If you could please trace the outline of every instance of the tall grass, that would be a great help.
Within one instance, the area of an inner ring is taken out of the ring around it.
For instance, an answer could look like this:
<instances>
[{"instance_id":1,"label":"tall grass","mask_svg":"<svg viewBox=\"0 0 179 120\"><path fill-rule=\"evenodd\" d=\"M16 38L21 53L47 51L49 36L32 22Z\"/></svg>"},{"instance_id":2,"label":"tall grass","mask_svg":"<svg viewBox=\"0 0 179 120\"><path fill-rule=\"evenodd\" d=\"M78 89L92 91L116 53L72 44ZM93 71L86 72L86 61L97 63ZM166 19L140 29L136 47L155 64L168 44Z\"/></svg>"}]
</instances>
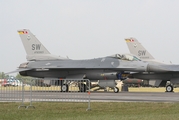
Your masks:
<instances>
[{"instance_id":1,"label":"tall grass","mask_svg":"<svg viewBox=\"0 0 179 120\"><path fill-rule=\"evenodd\" d=\"M4 103L0 103L0 120L178 120L179 118L179 103L159 103L137 102L100 102L102 103L92 102L91 105L91 111L86 111L87 107L88 107L87 103L79 103L47 102L37 102L32 104L35 106L35 109L31 108L26 109L22 107L22 108L18 109L19 104L21 103L16 103L2 102ZM24 104L29 105L29 102Z\"/></svg>"}]
</instances>

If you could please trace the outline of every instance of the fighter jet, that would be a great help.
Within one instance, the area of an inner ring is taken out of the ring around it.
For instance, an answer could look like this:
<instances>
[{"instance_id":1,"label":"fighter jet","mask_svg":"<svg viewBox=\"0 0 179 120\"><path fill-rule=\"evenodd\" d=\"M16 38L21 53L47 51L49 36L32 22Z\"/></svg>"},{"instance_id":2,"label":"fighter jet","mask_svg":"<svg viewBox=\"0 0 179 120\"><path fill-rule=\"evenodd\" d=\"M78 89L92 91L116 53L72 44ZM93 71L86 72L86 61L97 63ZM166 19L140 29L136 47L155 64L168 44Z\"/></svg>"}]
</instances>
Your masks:
<instances>
[{"instance_id":1,"label":"fighter jet","mask_svg":"<svg viewBox=\"0 0 179 120\"><path fill-rule=\"evenodd\" d=\"M117 73L115 72L111 72L106 70L102 71L100 69L96 71L92 70L92 72L90 72L91 68L88 69L90 70L85 71L87 68L78 68L78 64L82 64L81 65L85 64L85 62L90 62L89 67L91 63L89 60L85 60L81 61L80 60L76 61L71 61L70 59L58 56L52 55L36 37L36 36L31 33L30 30L18 30L18 32L22 41L24 47L26 51L27 56L26 57L27 61L31 62L33 61L37 62L42 61L48 63L45 65L49 66L53 63L51 62L65 62L69 66L66 68L58 69L57 64L56 66L57 68L52 69L48 70L50 69L46 67L45 68L40 67L40 69L36 69L35 73L37 73L37 75L33 73L28 73L32 71L30 71L23 66L27 66L28 63L25 63L21 64L18 70L12 72L20 72L20 74L26 76L39 77L44 79L46 83L50 82L49 79L55 79L53 80L64 79L81 79L90 78L90 81L93 82L98 80L98 77L100 80L99 85L102 89L103 88L107 87L114 88L114 92L118 92L120 90L116 87L116 82L112 79L116 78L117 80ZM105 58L104 58L100 60L105 64ZM76 63L77 67L77 69L73 68ZM97 61L97 59L93 59L92 61ZM111 65L115 65L113 61L111 64ZM86 76L86 72L88 76L87 78ZM116 57L114 56L116 55L112 56L110 57ZM39 71L43 71L44 72L39 72ZM70 67L72 67L71 69L70 71ZM62 86L62 88L66 88L64 87ZM90 66L93 67L94 65ZM89 77L92 76L93 78ZM72 64L72 66L69 65ZM125 75L123 74L122 74L123 76ZM48 74L45 73L47 72ZM27 73L29 74L24 74Z\"/></svg>"},{"instance_id":2,"label":"fighter jet","mask_svg":"<svg viewBox=\"0 0 179 120\"><path fill-rule=\"evenodd\" d=\"M152 72L135 73L130 75L129 77L134 78L149 80L149 84L154 86L165 85L166 85L167 80L168 82L169 80L171 84L167 85L166 88L166 92L173 92L173 84L179 83L179 72L177 71L172 71L174 72L169 71L163 72L162 73L158 71L159 72ZM129 49L130 53L135 55L139 57L141 60L146 61L150 64L150 63L153 64L161 66L171 66L167 68L171 68L176 66L175 65L167 64L163 62L161 62L155 59L154 58L142 45L143 44L139 43L137 39L130 37L132 38L126 38L125 40Z\"/></svg>"},{"instance_id":3,"label":"fighter jet","mask_svg":"<svg viewBox=\"0 0 179 120\"><path fill-rule=\"evenodd\" d=\"M160 67L141 60L135 56L127 54L116 54L104 57L103 57L92 59L74 60L66 58L55 56L50 54L47 50L31 32L27 29L21 29L23 30L18 30L18 32L20 36L27 53L27 62L20 64L19 68L12 72L18 72L21 74L19 75L28 76L41 78L48 79L64 79L62 80L69 79L89 79L90 81L97 80L101 80L105 81L105 80L109 82L108 87L111 82L114 83L115 80L121 80L125 79L127 74L131 72L158 72L158 71L162 72L179 71L179 66L175 66L174 68L171 66L160 66ZM62 91L68 91L68 84L64 83L63 82ZM114 87L114 92L118 92L120 90L116 87ZM82 90L81 88L78 89Z\"/></svg>"},{"instance_id":4,"label":"fighter jet","mask_svg":"<svg viewBox=\"0 0 179 120\"><path fill-rule=\"evenodd\" d=\"M52 80L79 79L90 79L91 82L95 81L100 80L99 85L101 87L109 87L114 88L114 92L118 92L120 90L116 87L116 83L115 80L121 79L125 79L127 74L123 71L130 69L136 71L142 71L147 68L147 63L143 62L140 63L142 64L136 64L141 60L134 56L130 55L125 55L117 54L110 56L100 58L81 60L74 60L60 56L52 55L36 37L36 36L31 33L30 30L26 29L22 29L17 31L20 37L24 47L27 55L26 56L27 62L20 64L19 68L16 70L5 74L8 74L18 72L24 76L28 76L42 78L46 81ZM61 88L63 88L62 91L68 91L68 84L63 82ZM79 86L84 86L83 88L85 88L84 84ZM80 88L78 89L83 90L85 89ZM121 61L121 63L118 62Z\"/></svg>"}]
</instances>

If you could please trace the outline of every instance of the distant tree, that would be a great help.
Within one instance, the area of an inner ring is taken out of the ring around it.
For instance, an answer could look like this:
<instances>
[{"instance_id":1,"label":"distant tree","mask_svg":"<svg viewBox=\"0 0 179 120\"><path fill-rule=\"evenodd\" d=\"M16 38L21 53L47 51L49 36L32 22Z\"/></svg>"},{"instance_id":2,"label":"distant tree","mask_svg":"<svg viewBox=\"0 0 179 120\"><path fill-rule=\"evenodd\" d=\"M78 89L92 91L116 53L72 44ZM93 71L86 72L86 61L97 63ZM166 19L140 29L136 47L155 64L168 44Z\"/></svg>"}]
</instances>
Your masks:
<instances>
[{"instance_id":1,"label":"distant tree","mask_svg":"<svg viewBox=\"0 0 179 120\"><path fill-rule=\"evenodd\" d=\"M33 77L25 76L21 76L19 73L16 75L16 79L24 79L29 80L33 79Z\"/></svg>"},{"instance_id":2,"label":"distant tree","mask_svg":"<svg viewBox=\"0 0 179 120\"><path fill-rule=\"evenodd\" d=\"M3 72L0 72L0 79L8 79L9 77L9 75L7 75Z\"/></svg>"},{"instance_id":3,"label":"distant tree","mask_svg":"<svg viewBox=\"0 0 179 120\"><path fill-rule=\"evenodd\" d=\"M16 75L16 79L23 79L23 75L22 77L19 73Z\"/></svg>"},{"instance_id":4,"label":"distant tree","mask_svg":"<svg viewBox=\"0 0 179 120\"><path fill-rule=\"evenodd\" d=\"M31 82L32 82L33 85L35 83L35 81L31 81L31 80L35 79L35 78L27 76L22 76L18 73L16 76L16 80L17 79L21 81L25 84L31 84Z\"/></svg>"}]
</instances>

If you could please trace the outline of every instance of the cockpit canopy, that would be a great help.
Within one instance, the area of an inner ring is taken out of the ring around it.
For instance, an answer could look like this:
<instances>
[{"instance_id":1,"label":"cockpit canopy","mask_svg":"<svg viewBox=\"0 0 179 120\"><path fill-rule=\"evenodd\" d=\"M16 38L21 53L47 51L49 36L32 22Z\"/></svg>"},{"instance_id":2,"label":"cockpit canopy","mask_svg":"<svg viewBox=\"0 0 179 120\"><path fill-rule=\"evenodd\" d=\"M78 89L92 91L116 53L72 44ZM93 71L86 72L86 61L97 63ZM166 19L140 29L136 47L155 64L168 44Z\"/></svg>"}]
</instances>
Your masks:
<instances>
[{"instance_id":1,"label":"cockpit canopy","mask_svg":"<svg viewBox=\"0 0 179 120\"><path fill-rule=\"evenodd\" d=\"M117 59L118 59L130 61L141 61L139 58L134 55L130 54L115 54L111 56L109 56Z\"/></svg>"},{"instance_id":2,"label":"cockpit canopy","mask_svg":"<svg viewBox=\"0 0 179 120\"><path fill-rule=\"evenodd\" d=\"M26 68L29 62L25 62L25 63L20 64L19 68Z\"/></svg>"}]
</instances>

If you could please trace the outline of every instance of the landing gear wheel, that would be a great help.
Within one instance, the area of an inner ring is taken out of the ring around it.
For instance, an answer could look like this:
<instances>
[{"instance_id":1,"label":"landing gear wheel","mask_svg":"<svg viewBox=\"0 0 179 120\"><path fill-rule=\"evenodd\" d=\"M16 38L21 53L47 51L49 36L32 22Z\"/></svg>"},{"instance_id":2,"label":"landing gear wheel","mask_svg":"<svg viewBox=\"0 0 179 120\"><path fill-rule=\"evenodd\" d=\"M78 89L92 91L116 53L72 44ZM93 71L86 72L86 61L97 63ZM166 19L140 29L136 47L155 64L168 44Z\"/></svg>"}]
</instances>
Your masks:
<instances>
[{"instance_id":1,"label":"landing gear wheel","mask_svg":"<svg viewBox=\"0 0 179 120\"><path fill-rule=\"evenodd\" d=\"M114 92L117 93L119 92L119 88L118 87L114 87Z\"/></svg>"},{"instance_id":2,"label":"landing gear wheel","mask_svg":"<svg viewBox=\"0 0 179 120\"><path fill-rule=\"evenodd\" d=\"M80 92L86 92L86 84L79 84L79 88Z\"/></svg>"},{"instance_id":3,"label":"landing gear wheel","mask_svg":"<svg viewBox=\"0 0 179 120\"><path fill-rule=\"evenodd\" d=\"M166 92L173 92L173 86L171 85L167 85L166 88Z\"/></svg>"},{"instance_id":4,"label":"landing gear wheel","mask_svg":"<svg viewBox=\"0 0 179 120\"><path fill-rule=\"evenodd\" d=\"M61 91L64 92L68 92L68 85L67 84L63 84L61 88Z\"/></svg>"}]
</instances>

